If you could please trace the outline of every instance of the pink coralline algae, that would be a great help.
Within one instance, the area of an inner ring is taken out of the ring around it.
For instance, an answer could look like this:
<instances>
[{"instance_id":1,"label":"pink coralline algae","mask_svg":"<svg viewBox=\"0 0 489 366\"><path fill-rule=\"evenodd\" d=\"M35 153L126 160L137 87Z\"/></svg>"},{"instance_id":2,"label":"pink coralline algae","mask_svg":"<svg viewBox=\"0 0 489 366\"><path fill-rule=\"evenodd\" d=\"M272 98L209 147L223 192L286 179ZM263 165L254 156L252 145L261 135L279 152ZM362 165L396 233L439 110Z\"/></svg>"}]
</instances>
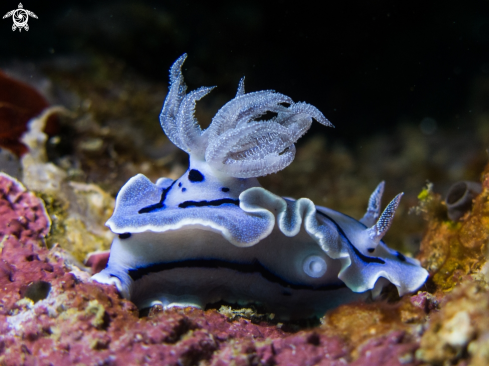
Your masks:
<instances>
[{"instance_id":1,"label":"pink coralline algae","mask_svg":"<svg viewBox=\"0 0 489 366\"><path fill-rule=\"evenodd\" d=\"M0 236L6 236L11 235L26 243L30 240L37 240L42 238L48 234L50 225L50 221L43 204L33 193L27 191L19 182L5 174L0 173Z\"/></svg>"},{"instance_id":2,"label":"pink coralline algae","mask_svg":"<svg viewBox=\"0 0 489 366\"><path fill-rule=\"evenodd\" d=\"M324 326L293 332L285 326L263 322L257 323L241 318L232 320L213 309L205 311L192 308L152 309L147 316L141 317L134 304L121 298L114 287L88 282L56 253L56 248L49 250L44 247L42 239L49 231L49 221L41 200L24 189L19 183L5 175L0 175L1 236L0 271L0 365L68 365L72 364L103 365L311 365L335 366L349 363L356 365L416 365L413 355L419 342L398 321L396 327L366 339L361 343L355 343L334 329L340 329L340 325L331 317L332 327ZM374 318L366 316L365 321Z\"/></svg>"},{"instance_id":3,"label":"pink coralline algae","mask_svg":"<svg viewBox=\"0 0 489 366\"><path fill-rule=\"evenodd\" d=\"M86 266L90 267L93 274L98 273L103 270L106 266L108 261L110 252L108 251L100 251L102 252L98 252L90 253L85 263Z\"/></svg>"}]
</instances>

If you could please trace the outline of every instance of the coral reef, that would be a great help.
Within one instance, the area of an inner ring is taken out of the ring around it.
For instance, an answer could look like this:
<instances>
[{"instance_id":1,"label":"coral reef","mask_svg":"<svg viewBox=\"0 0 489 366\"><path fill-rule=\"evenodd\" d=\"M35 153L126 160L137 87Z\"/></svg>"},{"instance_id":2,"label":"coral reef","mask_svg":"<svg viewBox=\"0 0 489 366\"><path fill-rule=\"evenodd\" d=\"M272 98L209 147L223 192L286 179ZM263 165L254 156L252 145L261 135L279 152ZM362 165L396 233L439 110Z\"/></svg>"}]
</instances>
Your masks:
<instances>
[{"instance_id":1,"label":"coral reef","mask_svg":"<svg viewBox=\"0 0 489 366\"><path fill-rule=\"evenodd\" d=\"M7 365L92 363L118 364L146 364L191 365L201 362L212 365L236 364L241 365L295 365L299 364L336 365L350 364L355 365L412 365L453 363L479 365L487 364L487 314L489 310L483 251L487 238L489 179L489 166L483 176L483 192L475 199L473 209L457 224L447 221L440 198L427 190L421 196L421 208L429 219L421 259L435 275L427 290L413 296L396 299L393 292L387 292L383 301L344 305L326 314L320 326L303 329L292 323L282 324L261 318L252 319L254 312L199 310L189 308L164 310L159 307L152 308L147 316L140 317L136 308L131 302L122 299L114 287L90 283L87 276L68 263L57 247L50 250L44 247L43 240L49 230L49 219L41 201L16 181L3 174L0 178L2 218L0 329L0 364ZM467 256L454 257L460 267L457 273L451 271L452 284L447 287L435 274L441 271L446 272L450 261L446 253L452 257L461 253L457 246L469 247L470 239L463 235L470 229L478 233ZM436 261L429 258L445 258ZM454 286L454 291L445 295Z\"/></svg>"},{"instance_id":2,"label":"coral reef","mask_svg":"<svg viewBox=\"0 0 489 366\"><path fill-rule=\"evenodd\" d=\"M262 319L246 320L247 312L221 311L224 315L212 309L204 311L189 308L164 310L155 306L147 316L139 317L134 304L120 298L113 287L88 282L87 277L73 269L55 249L42 248L42 238L48 233L49 223L41 202L18 183L5 175L1 177L3 217L8 217L11 224L2 226L2 249L0 362L6 365L45 363L58 364L76 363L137 364L194 364L201 362L212 365L236 364L241 365L294 365L301 364L334 365L350 364L393 365L450 364L487 365L487 319L489 291L486 284L484 246L487 242L489 179L489 165L483 175L483 192L474 201L473 209L457 224L448 221L440 198L428 190L422 193L420 208L429 220L427 233L423 242L421 259L434 275L428 290L399 300L387 291L385 301L344 305L326 314L320 326L298 331L297 325L266 322ZM477 234L472 242L466 233L469 229ZM453 262L459 263L456 271L450 266ZM472 250L463 252L458 246Z\"/></svg>"},{"instance_id":3,"label":"coral reef","mask_svg":"<svg viewBox=\"0 0 489 366\"><path fill-rule=\"evenodd\" d=\"M487 257L487 245L489 238L489 164L481 176L482 192L473 201L473 206L457 223L447 219L446 206L439 195L434 193L429 187L419 194L421 202L419 208L428 220L428 225L421 244L421 251L419 257L423 266L430 272L433 283L437 291L450 291L458 284L463 276L479 273L485 264Z\"/></svg>"},{"instance_id":4,"label":"coral reef","mask_svg":"<svg viewBox=\"0 0 489 366\"><path fill-rule=\"evenodd\" d=\"M60 178L45 183L59 182L59 189L32 186L44 203L15 180L0 174L0 365L86 364L253 365L488 365L489 266L486 261L489 235L489 165L482 175L482 193L475 197L471 208L456 223L448 219L446 205L435 191L442 192L453 182L460 180L477 180L484 154L474 156L469 149L459 149L452 146L473 146L460 136L453 140L420 137L420 132L408 127L402 128L393 140L380 136L365 143L359 157L340 144L330 145L320 136L298 145L296 162L280 175L271 175L262 181L264 186L279 193L306 196L357 216L361 214L369 193L381 176L387 178L388 195L407 186L406 202L399 208L399 226L394 221L391 238L415 256L419 232L424 231L418 258L431 275L429 281L416 295L399 298L394 289L386 289L379 301L344 305L326 313L319 324L285 322L281 324L269 314L259 314L261 309L212 308L205 310L152 308L148 314L138 312L134 304L121 298L114 288L90 282L88 269L75 266L89 252L107 249L109 241L101 225L110 214L113 200L107 191L115 194L126 179L146 167L152 180L159 174L176 178L183 173L183 159L162 141L151 142L151 149L159 145L158 156L150 156L144 149L124 150L141 137L131 128L119 126L120 114L111 119L111 113L134 114L127 109L119 108L133 91L148 111L150 87L136 87L126 80L122 86L113 76L101 75L98 87L90 89L90 80L76 93L81 106L74 117L60 118L63 131L52 139L44 138L39 123L35 135L45 139L48 151L43 155L44 142L37 147L38 160L24 150L24 173L35 166L45 169L52 162ZM408 215L408 207L416 204L415 190L419 190L427 176L436 184L420 192L417 210L421 215ZM102 251L91 255L88 265L95 271L104 266L108 255ZM85 75L73 73L65 77L75 86ZM449 150L465 152L456 163ZM211 115L204 106L197 116ZM161 99L163 87L158 87L156 101ZM479 125L487 130L486 115ZM426 164L426 155L437 157ZM72 150L62 150L66 144L72 144ZM325 165L331 168L324 172L319 168ZM112 101L105 105L105 94ZM27 178L23 183L31 187Z\"/></svg>"},{"instance_id":5,"label":"coral reef","mask_svg":"<svg viewBox=\"0 0 489 366\"><path fill-rule=\"evenodd\" d=\"M429 219L427 231L423 239L420 254L422 263L428 268L432 276L430 287L440 311L433 313L427 325L428 327L421 340L420 348L416 352L417 358L430 364L485 365L489 364L488 342L489 337L487 320L489 313L489 294L487 257L489 238L489 164L482 175L482 192L473 201L472 209L460 218L458 223L449 222L444 216L446 212L439 196L429 191L422 192L421 205Z\"/></svg>"},{"instance_id":6,"label":"coral reef","mask_svg":"<svg viewBox=\"0 0 489 366\"><path fill-rule=\"evenodd\" d=\"M469 278L465 278L463 283L444 299L440 312L433 314L430 320L428 329L421 339L420 347L416 352L417 358L430 364L465 364L483 366L489 363L488 343L489 337L489 323L488 319L489 309L489 292L487 286Z\"/></svg>"},{"instance_id":7,"label":"coral reef","mask_svg":"<svg viewBox=\"0 0 489 366\"><path fill-rule=\"evenodd\" d=\"M49 230L49 222L41 201L8 176L0 176L2 217L9 217L9 224L2 228L1 274L0 281L0 365L67 364L147 364L192 365L204 360L212 365L237 364L277 364L290 365L303 363L329 365L339 365L350 359L350 353L355 344L349 343L337 334L326 335L327 326L293 333L270 323L255 324L243 318L232 320L214 310L174 309L165 310L154 308L147 317L139 318L136 307L128 301L121 299L114 287L91 283L71 269L55 251L42 247L42 240ZM415 346L403 330L397 330L376 338L362 347L354 364L360 365L368 360L393 360L393 364L405 364L406 354L411 354ZM372 307L365 312L377 311Z\"/></svg>"},{"instance_id":8,"label":"coral reef","mask_svg":"<svg viewBox=\"0 0 489 366\"><path fill-rule=\"evenodd\" d=\"M90 283L73 271L55 251L42 248L39 244L49 228L48 221L42 208L42 202L6 176L2 176L1 183L2 190L1 203L3 207L18 203L22 208L9 210L10 222L20 221L26 216L30 217L23 235L13 230L3 231L1 258L2 268L0 280L0 365L29 365L40 364L63 365L76 363L117 365L140 364L192 365L202 362L212 365L224 365L232 363L239 365L289 365L306 364L339 365L351 360L355 366L368 363L381 364L388 359L391 365L417 364L412 357L416 344L406 330L413 326L400 324L396 330L386 328L376 333L371 330L369 340L360 347L358 339L345 340L346 329L336 330L325 325L315 329L292 332L271 323L256 324L243 318L232 320L214 310L178 309L165 310L153 308L148 316L139 319L136 307L128 301L121 299L114 287ZM372 324L379 321L379 317L371 317L371 313L381 313L375 306L363 307L364 321ZM355 349L357 353L355 360L350 356Z\"/></svg>"}]
</instances>

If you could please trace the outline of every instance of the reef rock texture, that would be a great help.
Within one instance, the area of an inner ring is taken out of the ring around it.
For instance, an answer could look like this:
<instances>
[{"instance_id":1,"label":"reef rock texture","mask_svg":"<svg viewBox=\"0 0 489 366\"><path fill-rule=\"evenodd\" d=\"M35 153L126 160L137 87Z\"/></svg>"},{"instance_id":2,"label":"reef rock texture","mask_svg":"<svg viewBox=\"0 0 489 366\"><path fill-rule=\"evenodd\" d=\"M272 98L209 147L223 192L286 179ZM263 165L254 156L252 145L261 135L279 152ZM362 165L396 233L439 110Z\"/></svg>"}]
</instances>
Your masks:
<instances>
[{"instance_id":1,"label":"reef rock texture","mask_svg":"<svg viewBox=\"0 0 489 366\"><path fill-rule=\"evenodd\" d=\"M45 146L48 136L43 132L50 115L54 113L67 113L63 108L52 107L48 109L38 117L32 119L28 125L28 130L21 139L29 149L21 159L23 174L23 182L32 190L40 194L49 208L53 223L52 232L48 239L49 247L58 244L81 263L90 252L108 249L113 237L112 233L103 225L111 214L114 206L114 201L112 197L96 185L72 181L68 179L68 173L63 169L48 160Z\"/></svg>"},{"instance_id":2,"label":"reef rock texture","mask_svg":"<svg viewBox=\"0 0 489 366\"><path fill-rule=\"evenodd\" d=\"M449 295L443 301L440 312L435 313L430 320L428 329L422 338L420 347L416 353L417 358L430 364L441 365L449 364L485 366L489 364L489 292L486 285L466 277L463 284L459 286Z\"/></svg>"},{"instance_id":3,"label":"reef rock texture","mask_svg":"<svg viewBox=\"0 0 489 366\"><path fill-rule=\"evenodd\" d=\"M489 164L482 175L482 192L473 201L473 208L465 214L457 224L446 219L440 198L429 191L421 192L421 206L429 219L428 228L422 242L421 260L423 264L431 273L431 280L428 285L433 294L425 305L430 307L429 302L438 302L439 311L433 312L427 324L427 330L422 337L420 347L416 352L417 359L433 365L489 365L489 269L487 261L489 237Z\"/></svg>"},{"instance_id":4,"label":"reef rock texture","mask_svg":"<svg viewBox=\"0 0 489 366\"><path fill-rule=\"evenodd\" d=\"M55 250L45 248L42 241L49 229L49 222L41 201L8 176L2 175L0 179L2 216L2 248L0 256L0 365L57 365L80 364L131 365L194 365L199 363L213 365L301 365L323 365L366 364L415 365L414 353L418 344L417 327L414 323L423 319L424 311L406 301L401 305L379 304L360 304L341 307L327 316L322 326L299 331L292 325L263 322L258 323L241 317L230 318L212 309L205 311L190 308L164 310L154 307L148 315L140 318L136 307L130 302L121 298L114 287L88 282L88 276L72 267Z\"/></svg>"},{"instance_id":5,"label":"reef rock texture","mask_svg":"<svg viewBox=\"0 0 489 366\"><path fill-rule=\"evenodd\" d=\"M94 273L105 265L111 234L102 226L113 210L113 198L101 187L110 186L113 194L119 189L115 182L122 182L147 166L153 179L166 168L174 178L181 174L177 153L166 151L164 142L159 141L163 158L133 157L132 150L127 150L127 135L118 135L120 127L98 126L85 115L71 120L74 140L61 133L54 141L46 136L46 124L53 111L60 112L60 108L47 110L26 124L21 142L27 149L22 155L23 182L34 194L17 181L5 174L0 175L0 365L58 365L81 364L128 365L346 365L489 365L488 341L489 297L487 253L489 238L489 165L482 175L482 193L475 198L471 209L457 222L448 220L446 207L432 185L422 191L416 211L423 217L425 230L418 258L430 273L430 279L418 293L399 299L388 287L380 300L343 305L329 312L317 323L277 323L271 314L258 315L256 310L227 308L200 310L190 308L162 310L159 306L140 314L134 304L121 298L115 288L90 282L89 269L80 264L87 254L93 252L87 264ZM370 188L359 176L351 155L341 149L325 155L322 140L312 140L298 150L299 163L283 173L296 176L287 187L282 184L288 177L270 176L263 183L278 193L311 196L320 203L324 194L339 202L360 208L358 196L367 199ZM65 139L71 141L75 150L68 155L62 154ZM326 163L337 169L323 176L318 167ZM409 218L407 207L416 204L411 197L398 221ZM389 162L394 167L412 166L407 163ZM419 233L419 226L406 225L413 232ZM417 248L406 246L406 252L415 253ZM373 180L383 172L367 176ZM426 153L419 153L419 159L424 159ZM273 189L274 185L282 187L283 191ZM330 176L339 177L331 184ZM329 155L329 162L319 161ZM418 187L419 179L410 183ZM126 141L118 149L118 141ZM87 101L84 114L90 109Z\"/></svg>"},{"instance_id":6,"label":"reef rock texture","mask_svg":"<svg viewBox=\"0 0 489 366\"><path fill-rule=\"evenodd\" d=\"M68 237L76 231L59 228L71 219L91 216L90 207L76 201L76 192L88 195L94 203L103 202L103 190L83 183L71 182L62 177L58 194L40 193L48 204L48 212L41 200L17 181L5 174L0 175L0 365L57 365L80 364L123 365L329 365L485 365L489 363L488 349L489 287L487 283L489 268L485 261L489 236L489 165L482 175L482 193L475 198L471 209L456 224L447 219L445 207L440 198L429 189L422 191L417 209L428 220L419 258L431 274L430 281L416 294L399 299L394 291L387 289L380 300L343 305L325 314L320 323L277 323L271 314L258 315L255 310L226 308L201 310L191 308L162 310L159 306L140 314L134 304L121 298L114 287L90 282L90 274L73 265L72 254L79 257L80 248L57 245L51 239ZM106 251L92 255L90 264L95 271L106 259ZM79 242L90 248L92 238L80 233ZM42 167L48 162L32 158L31 163ZM77 212L64 207L71 202L76 202ZM54 234L50 232L50 215L53 219ZM46 246L45 241L53 244L50 250Z\"/></svg>"},{"instance_id":7,"label":"reef rock texture","mask_svg":"<svg viewBox=\"0 0 489 366\"><path fill-rule=\"evenodd\" d=\"M3 173L0 173L0 236L5 237L10 236L14 236L26 242L38 240L44 238L49 232L50 224L50 220L45 208L43 202L32 193L27 191L25 187L15 179Z\"/></svg>"},{"instance_id":8,"label":"reef rock texture","mask_svg":"<svg viewBox=\"0 0 489 366\"><path fill-rule=\"evenodd\" d=\"M428 227L422 246L421 260L431 270L432 280L416 295L397 298L394 291L386 290L382 300L344 305L327 313L317 325L302 323L275 323L271 314L260 316L253 310L228 308L201 310L190 308L164 310L160 307L153 307L148 314L139 313L134 304L121 298L114 287L90 282L88 274L69 263L58 245L47 249L43 241L50 230L50 221L42 201L7 174L0 174L0 233L1 237L0 270L0 365L57 365L80 364L123 365L323 365L486 365L489 361L488 350L489 289L486 280L488 270L484 254L486 249L489 214L489 166L483 174L483 192L475 199L472 209L456 224L447 220L442 202L430 190L422 191L419 209L428 219Z\"/></svg>"},{"instance_id":9,"label":"reef rock texture","mask_svg":"<svg viewBox=\"0 0 489 366\"><path fill-rule=\"evenodd\" d=\"M471 209L457 222L450 221L446 215L446 206L441 200L440 196L431 192L430 187L422 192L419 197L421 201L418 210L422 211L428 220L428 227L421 243L421 252L419 258L423 266L430 272L432 281L438 291L444 292L452 290L460 281L463 276L480 273L487 260L487 245L489 241L489 164L482 175L482 193L475 198Z\"/></svg>"}]
</instances>

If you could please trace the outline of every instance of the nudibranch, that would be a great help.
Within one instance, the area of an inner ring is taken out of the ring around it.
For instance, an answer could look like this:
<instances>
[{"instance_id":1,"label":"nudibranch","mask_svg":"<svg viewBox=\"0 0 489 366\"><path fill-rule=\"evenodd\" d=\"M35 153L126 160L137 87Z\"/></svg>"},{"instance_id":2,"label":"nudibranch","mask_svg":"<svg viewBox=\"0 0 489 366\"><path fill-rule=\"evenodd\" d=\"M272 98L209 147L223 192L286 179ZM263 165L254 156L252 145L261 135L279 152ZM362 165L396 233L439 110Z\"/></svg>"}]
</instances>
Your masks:
<instances>
[{"instance_id":1,"label":"nudibranch","mask_svg":"<svg viewBox=\"0 0 489 366\"><path fill-rule=\"evenodd\" d=\"M331 209L315 205L307 198L294 199L280 197L261 187L256 178L280 171L294 161L295 143L311 126L313 119L326 126L333 126L318 109L304 102L296 103L289 97L271 90L245 93L244 78L240 81L236 97L224 105L213 118L209 128L202 130L194 115L196 103L213 89L205 87L187 93L181 69L186 58L184 54L170 68L170 87L159 118L164 132L175 145L189 154L189 168L179 179L160 178L154 183L140 173L129 180L118 193L114 213L106 225L117 235L112 244L107 268L92 277L95 281L116 285L121 294L143 309L160 303L163 307L180 306L203 307L220 301L242 305L255 303L282 318L301 318L324 314L325 310L350 300L378 294L386 284L391 283L396 286L400 295L417 290L426 280L428 273L417 261L387 247L382 240L391 223L402 194L396 196L380 215L380 202L384 186L383 181L371 196L365 216L359 221ZM266 120L259 119L272 111L274 118Z\"/></svg>"}]
</instances>

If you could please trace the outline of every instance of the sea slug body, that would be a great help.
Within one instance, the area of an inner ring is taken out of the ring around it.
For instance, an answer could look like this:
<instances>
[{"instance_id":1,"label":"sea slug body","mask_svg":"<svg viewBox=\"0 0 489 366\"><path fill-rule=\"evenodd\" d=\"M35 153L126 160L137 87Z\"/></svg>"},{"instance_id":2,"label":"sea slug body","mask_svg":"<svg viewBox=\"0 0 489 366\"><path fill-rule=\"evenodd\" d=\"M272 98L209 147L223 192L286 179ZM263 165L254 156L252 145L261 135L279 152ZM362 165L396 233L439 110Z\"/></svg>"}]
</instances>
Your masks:
<instances>
[{"instance_id":1,"label":"sea slug body","mask_svg":"<svg viewBox=\"0 0 489 366\"><path fill-rule=\"evenodd\" d=\"M315 205L307 197L296 200L280 197L261 187L256 177L280 171L294 161L295 143L311 126L313 119L326 126L333 126L316 107L303 102L295 103L290 97L268 90L245 94L243 78L239 84L237 95L219 110L206 130L202 131L194 115L196 102L212 90L205 87L187 93L181 70L186 55L182 55L170 69L170 88L159 119L165 133L174 144L189 154L189 168L178 180L160 178L155 184L141 174L130 179L119 192L114 212L107 225L117 236L113 241L107 268L92 277L97 282L115 284L123 296L132 300L140 309L161 303L164 307L179 306L201 307L221 301L243 305L256 302L282 318L300 318L323 314L328 309L350 300L377 295L386 284L391 283L397 287L400 295L417 290L426 280L428 274L417 261L387 247L382 238L390 226L402 194L396 196L381 214L380 202L384 186L382 181L371 196L366 215L359 221L333 210ZM269 120L258 120L269 111L277 115Z\"/></svg>"}]
</instances>

